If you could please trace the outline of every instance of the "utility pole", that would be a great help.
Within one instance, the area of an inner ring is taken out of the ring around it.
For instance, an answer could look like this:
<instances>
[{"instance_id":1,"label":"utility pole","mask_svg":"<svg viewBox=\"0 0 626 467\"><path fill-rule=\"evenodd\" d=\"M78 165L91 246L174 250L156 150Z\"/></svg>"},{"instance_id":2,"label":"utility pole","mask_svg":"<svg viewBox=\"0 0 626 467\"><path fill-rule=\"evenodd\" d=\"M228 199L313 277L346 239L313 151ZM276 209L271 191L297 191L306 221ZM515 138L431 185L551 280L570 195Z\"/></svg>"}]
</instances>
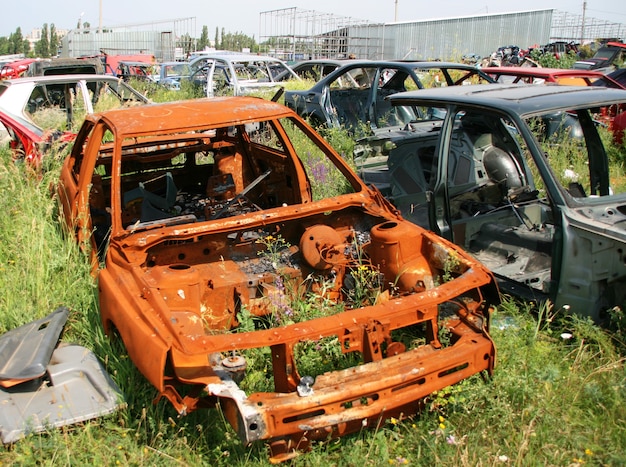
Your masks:
<instances>
[{"instance_id":1,"label":"utility pole","mask_svg":"<svg viewBox=\"0 0 626 467\"><path fill-rule=\"evenodd\" d=\"M581 23L581 38L580 42L582 46L584 43L584 34L585 26L586 10L587 2L583 0L582 22Z\"/></svg>"},{"instance_id":2,"label":"utility pole","mask_svg":"<svg viewBox=\"0 0 626 467\"><path fill-rule=\"evenodd\" d=\"M398 0L395 0L395 7L394 22L397 22L398 18Z\"/></svg>"},{"instance_id":3,"label":"utility pole","mask_svg":"<svg viewBox=\"0 0 626 467\"><path fill-rule=\"evenodd\" d=\"M99 0L99 25L98 32L101 33L102 33L102 0Z\"/></svg>"}]
</instances>

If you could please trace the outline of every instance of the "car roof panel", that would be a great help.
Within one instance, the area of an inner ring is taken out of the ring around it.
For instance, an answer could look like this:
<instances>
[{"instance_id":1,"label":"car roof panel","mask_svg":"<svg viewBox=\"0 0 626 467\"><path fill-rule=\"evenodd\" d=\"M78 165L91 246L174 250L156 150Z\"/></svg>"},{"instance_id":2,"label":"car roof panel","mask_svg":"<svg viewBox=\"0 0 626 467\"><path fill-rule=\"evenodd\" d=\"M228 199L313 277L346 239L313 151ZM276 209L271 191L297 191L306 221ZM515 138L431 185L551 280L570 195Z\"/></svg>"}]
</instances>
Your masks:
<instances>
[{"instance_id":1,"label":"car roof panel","mask_svg":"<svg viewBox=\"0 0 626 467\"><path fill-rule=\"evenodd\" d=\"M593 106L604 106L626 101L626 90L622 90L588 86L533 85L520 84L479 84L473 85L426 89L395 94L388 97L394 105L418 105L433 104L439 102L443 104L456 103L464 105L491 107L521 115L532 114L543 111L570 109Z\"/></svg>"}]
</instances>

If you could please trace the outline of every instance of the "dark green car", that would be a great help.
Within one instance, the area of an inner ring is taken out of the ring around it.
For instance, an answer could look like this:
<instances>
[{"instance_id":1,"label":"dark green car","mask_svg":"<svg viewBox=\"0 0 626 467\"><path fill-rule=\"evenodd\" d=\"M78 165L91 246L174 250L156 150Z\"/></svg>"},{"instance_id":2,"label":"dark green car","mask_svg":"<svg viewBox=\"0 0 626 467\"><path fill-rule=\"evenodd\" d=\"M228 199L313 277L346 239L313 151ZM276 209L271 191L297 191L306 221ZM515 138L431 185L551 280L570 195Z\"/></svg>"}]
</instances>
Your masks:
<instances>
[{"instance_id":1,"label":"dark green car","mask_svg":"<svg viewBox=\"0 0 626 467\"><path fill-rule=\"evenodd\" d=\"M626 180L620 163L626 156L625 147L611 141L625 129L626 91L605 88L540 85L496 85L492 84L421 90L393 95L389 99L392 105L410 108L416 119L402 129L379 129L374 136L361 141L355 155L362 179L379 187L406 218L435 232L461 246L490 268L499 277L502 290L530 299L551 301L555 310L566 309L602 322L610 308L623 305L626 294Z\"/></svg>"}]
</instances>

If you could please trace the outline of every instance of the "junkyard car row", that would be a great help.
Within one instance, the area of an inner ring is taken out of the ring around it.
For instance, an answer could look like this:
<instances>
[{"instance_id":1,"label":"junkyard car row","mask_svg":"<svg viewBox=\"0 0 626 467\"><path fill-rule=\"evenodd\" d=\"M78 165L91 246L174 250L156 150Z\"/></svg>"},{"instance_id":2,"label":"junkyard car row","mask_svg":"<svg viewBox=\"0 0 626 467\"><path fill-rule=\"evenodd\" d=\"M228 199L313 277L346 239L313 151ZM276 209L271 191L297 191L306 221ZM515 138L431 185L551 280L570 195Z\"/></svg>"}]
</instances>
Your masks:
<instances>
[{"instance_id":1,"label":"junkyard car row","mask_svg":"<svg viewBox=\"0 0 626 467\"><path fill-rule=\"evenodd\" d=\"M219 406L244 443L267 441L274 461L286 460L313 442L354 432L387 418L416 413L427 395L479 372L491 373L495 366L495 347L489 335L489 315L500 299L500 290L534 300L549 300L556 306L601 321L607 309L624 301L626 276L625 195L613 191L603 127L622 135L625 127L626 89L494 83L502 74L468 65L443 62L384 62L347 60L341 63L310 63L311 70L323 74L321 66L337 66L308 91L286 92L284 105L243 94L280 85L286 64L259 56L220 54L199 56L170 85L178 90L182 78L203 86L207 98L154 105L116 77L80 76L0 81L0 118L13 149L32 159L41 158L43 142L50 143L32 117L42 106L62 111L69 128L77 116L83 121L62 169L56 193L68 232L90 256L98 285L101 320L108 335L120 335L133 362L151 384L182 415L201 408ZM310 125L367 130L355 147L356 172ZM111 93L120 98L120 108L94 113L95 100ZM266 358L264 383L248 378L260 354ZM329 352L326 365L311 366L306 357L312 352ZM568 154L568 166L555 166L559 151ZM317 310L314 315L298 312L303 306ZM239 97L214 97L225 92Z\"/></svg>"}]
</instances>

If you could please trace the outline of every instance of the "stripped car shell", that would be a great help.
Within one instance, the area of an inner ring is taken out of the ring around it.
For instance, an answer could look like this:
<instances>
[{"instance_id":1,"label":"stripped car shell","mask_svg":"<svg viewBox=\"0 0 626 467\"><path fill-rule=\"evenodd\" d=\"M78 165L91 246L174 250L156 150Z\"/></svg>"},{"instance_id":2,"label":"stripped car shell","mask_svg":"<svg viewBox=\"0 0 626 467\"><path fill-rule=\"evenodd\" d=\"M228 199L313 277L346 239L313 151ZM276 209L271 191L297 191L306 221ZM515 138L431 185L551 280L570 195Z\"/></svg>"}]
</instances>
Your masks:
<instances>
[{"instance_id":1,"label":"stripped car shell","mask_svg":"<svg viewBox=\"0 0 626 467\"><path fill-rule=\"evenodd\" d=\"M307 119L316 127L322 126L346 128L351 131L362 131L363 127L369 127L373 132L380 128L402 127L411 122L415 117L409 110L391 106L385 97L400 92L435 87L465 85L472 83L493 83L493 79L476 66L451 62L429 61L416 61L347 60L344 64L318 81L309 90L294 90L285 92L284 100L285 104Z\"/></svg>"},{"instance_id":2,"label":"stripped car shell","mask_svg":"<svg viewBox=\"0 0 626 467\"><path fill-rule=\"evenodd\" d=\"M276 92L283 87L283 81L289 76L296 81L300 79L285 62L275 57L224 51L218 51L210 53L203 53L190 60L189 64L190 70L189 80L196 85L202 87L205 97L226 96L243 96L266 91ZM280 75L281 81L276 79Z\"/></svg>"},{"instance_id":3,"label":"stripped car shell","mask_svg":"<svg viewBox=\"0 0 626 467\"><path fill-rule=\"evenodd\" d=\"M376 185L406 218L443 236L471 253L495 274L503 291L536 303L549 301L551 307L590 318L599 323L607 323L612 307L622 306L626 298L626 234L624 230L626 197L618 164L611 164L610 151L623 154L623 147L613 147L602 137L604 133L623 134L626 91L593 86L494 84L432 89L389 96L392 105L411 106L419 117L404 129L383 131L360 142L361 160L355 161L364 180Z\"/></svg>"},{"instance_id":4,"label":"stripped car shell","mask_svg":"<svg viewBox=\"0 0 626 467\"><path fill-rule=\"evenodd\" d=\"M389 417L415 413L427 395L477 373L494 370L495 347L488 333L488 312L499 298L493 275L458 247L403 219L376 189L367 187L332 148L294 112L277 103L250 97L227 97L151 105L88 116L63 167L58 192L67 224L80 243L90 248L98 278L101 319L108 335L116 328L137 368L181 414L218 403L244 443L267 440L275 461L287 459L311 441L346 434ZM302 362L302 346L323 342L333 346L350 364L314 372ZM272 389L250 390L246 375L249 350L265 349L269 369L263 378ZM372 271L380 293L368 300L356 300L358 272ZM293 309L278 299L310 300L315 309L329 311L299 322ZM415 330L422 338L414 343L403 341L403 335ZM328 197L317 189L343 188ZM255 326L244 326L251 318Z\"/></svg>"}]
</instances>

